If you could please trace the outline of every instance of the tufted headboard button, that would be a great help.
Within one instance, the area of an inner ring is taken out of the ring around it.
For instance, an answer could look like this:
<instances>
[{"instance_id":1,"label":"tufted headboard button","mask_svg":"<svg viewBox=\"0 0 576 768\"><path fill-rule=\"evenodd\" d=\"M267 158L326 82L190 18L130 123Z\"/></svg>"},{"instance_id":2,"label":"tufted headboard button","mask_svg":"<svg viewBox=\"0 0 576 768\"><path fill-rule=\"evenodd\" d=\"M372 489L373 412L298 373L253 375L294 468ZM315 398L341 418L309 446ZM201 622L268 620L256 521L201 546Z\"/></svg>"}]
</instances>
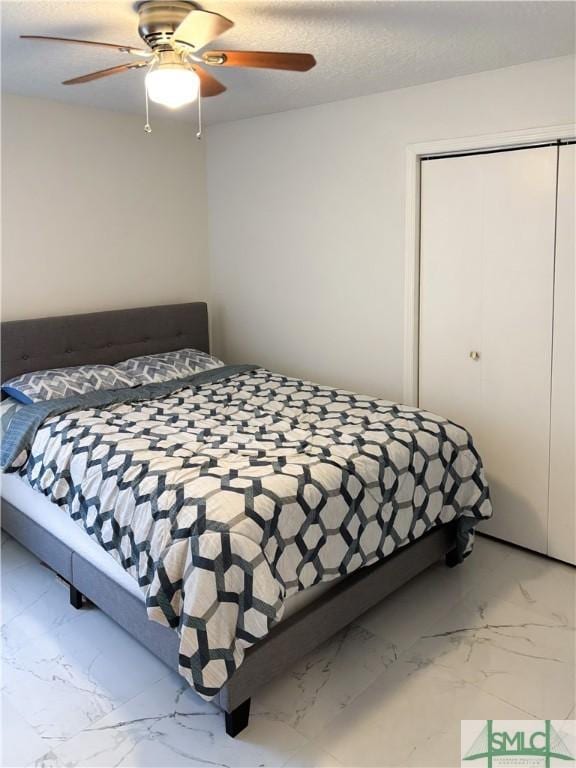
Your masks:
<instances>
[{"instance_id":1,"label":"tufted headboard button","mask_svg":"<svg viewBox=\"0 0 576 768\"><path fill-rule=\"evenodd\" d=\"M29 359L29 355L27 354L23 354L21 359L23 360L27 360Z\"/></svg>"}]
</instances>

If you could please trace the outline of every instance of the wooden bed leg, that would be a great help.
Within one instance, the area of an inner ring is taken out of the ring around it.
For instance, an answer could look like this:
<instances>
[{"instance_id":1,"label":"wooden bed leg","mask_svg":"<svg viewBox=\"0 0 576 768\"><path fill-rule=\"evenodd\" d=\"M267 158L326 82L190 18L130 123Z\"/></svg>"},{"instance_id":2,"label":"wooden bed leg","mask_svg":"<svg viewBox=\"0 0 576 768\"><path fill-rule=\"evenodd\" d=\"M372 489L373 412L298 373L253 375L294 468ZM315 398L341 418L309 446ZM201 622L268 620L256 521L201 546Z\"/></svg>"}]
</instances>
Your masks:
<instances>
[{"instance_id":1,"label":"wooden bed leg","mask_svg":"<svg viewBox=\"0 0 576 768\"><path fill-rule=\"evenodd\" d=\"M84 595L71 584L69 585L70 605L76 609L82 609Z\"/></svg>"},{"instance_id":2,"label":"wooden bed leg","mask_svg":"<svg viewBox=\"0 0 576 768\"><path fill-rule=\"evenodd\" d=\"M225 722L226 732L228 736L233 737L237 736L248 725L250 710L251 699L249 698L231 712L225 712Z\"/></svg>"}]
</instances>

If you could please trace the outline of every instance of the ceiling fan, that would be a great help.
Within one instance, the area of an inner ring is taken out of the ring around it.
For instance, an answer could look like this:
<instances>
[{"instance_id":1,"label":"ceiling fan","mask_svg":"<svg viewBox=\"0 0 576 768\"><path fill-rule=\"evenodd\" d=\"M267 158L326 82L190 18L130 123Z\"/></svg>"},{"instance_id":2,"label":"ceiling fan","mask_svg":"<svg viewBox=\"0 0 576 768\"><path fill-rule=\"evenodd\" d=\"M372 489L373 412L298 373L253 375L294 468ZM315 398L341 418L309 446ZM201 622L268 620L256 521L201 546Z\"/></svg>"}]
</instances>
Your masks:
<instances>
[{"instance_id":1,"label":"ceiling fan","mask_svg":"<svg viewBox=\"0 0 576 768\"><path fill-rule=\"evenodd\" d=\"M68 43L103 47L133 56L131 61L64 81L63 85L76 85L135 69L148 68L146 79L146 94L152 100L172 109L194 102L199 96L206 97L218 95L226 90L225 86L204 68L233 67L261 68L294 71L307 71L317 64L312 54L297 53L217 50L202 51L208 44L234 26L233 22L220 14L203 10L188 0L146 0L135 5L138 16L138 33L148 48L41 35L20 35L24 39Z\"/></svg>"}]
</instances>

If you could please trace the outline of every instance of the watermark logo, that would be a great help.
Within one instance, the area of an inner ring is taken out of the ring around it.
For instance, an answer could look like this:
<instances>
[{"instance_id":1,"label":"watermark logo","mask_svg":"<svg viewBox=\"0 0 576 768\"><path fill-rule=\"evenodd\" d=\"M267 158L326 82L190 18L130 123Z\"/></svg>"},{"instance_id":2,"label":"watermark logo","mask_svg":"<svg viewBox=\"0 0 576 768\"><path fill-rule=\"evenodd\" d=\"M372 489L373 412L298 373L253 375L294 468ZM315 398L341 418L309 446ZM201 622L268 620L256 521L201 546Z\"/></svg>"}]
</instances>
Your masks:
<instances>
[{"instance_id":1,"label":"watermark logo","mask_svg":"<svg viewBox=\"0 0 576 768\"><path fill-rule=\"evenodd\" d=\"M498 720L461 720L461 768L558 768L576 766L576 721L572 720L557 721L549 720L516 720L512 721Z\"/></svg>"}]
</instances>

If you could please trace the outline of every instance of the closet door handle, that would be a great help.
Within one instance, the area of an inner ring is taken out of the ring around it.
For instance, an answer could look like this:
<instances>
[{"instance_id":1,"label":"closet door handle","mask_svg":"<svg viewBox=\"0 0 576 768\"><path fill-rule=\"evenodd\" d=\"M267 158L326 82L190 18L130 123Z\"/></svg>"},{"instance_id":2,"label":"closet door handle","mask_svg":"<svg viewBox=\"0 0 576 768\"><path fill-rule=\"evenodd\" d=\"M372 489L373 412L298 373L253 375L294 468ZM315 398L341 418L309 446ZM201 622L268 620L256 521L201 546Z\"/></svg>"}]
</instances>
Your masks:
<instances>
[{"instance_id":1,"label":"closet door handle","mask_svg":"<svg viewBox=\"0 0 576 768\"><path fill-rule=\"evenodd\" d=\"M477 351L470 351L469 356L473 361L476 361L480 359L480 353Z\"/></svg>"}]
</instances>

